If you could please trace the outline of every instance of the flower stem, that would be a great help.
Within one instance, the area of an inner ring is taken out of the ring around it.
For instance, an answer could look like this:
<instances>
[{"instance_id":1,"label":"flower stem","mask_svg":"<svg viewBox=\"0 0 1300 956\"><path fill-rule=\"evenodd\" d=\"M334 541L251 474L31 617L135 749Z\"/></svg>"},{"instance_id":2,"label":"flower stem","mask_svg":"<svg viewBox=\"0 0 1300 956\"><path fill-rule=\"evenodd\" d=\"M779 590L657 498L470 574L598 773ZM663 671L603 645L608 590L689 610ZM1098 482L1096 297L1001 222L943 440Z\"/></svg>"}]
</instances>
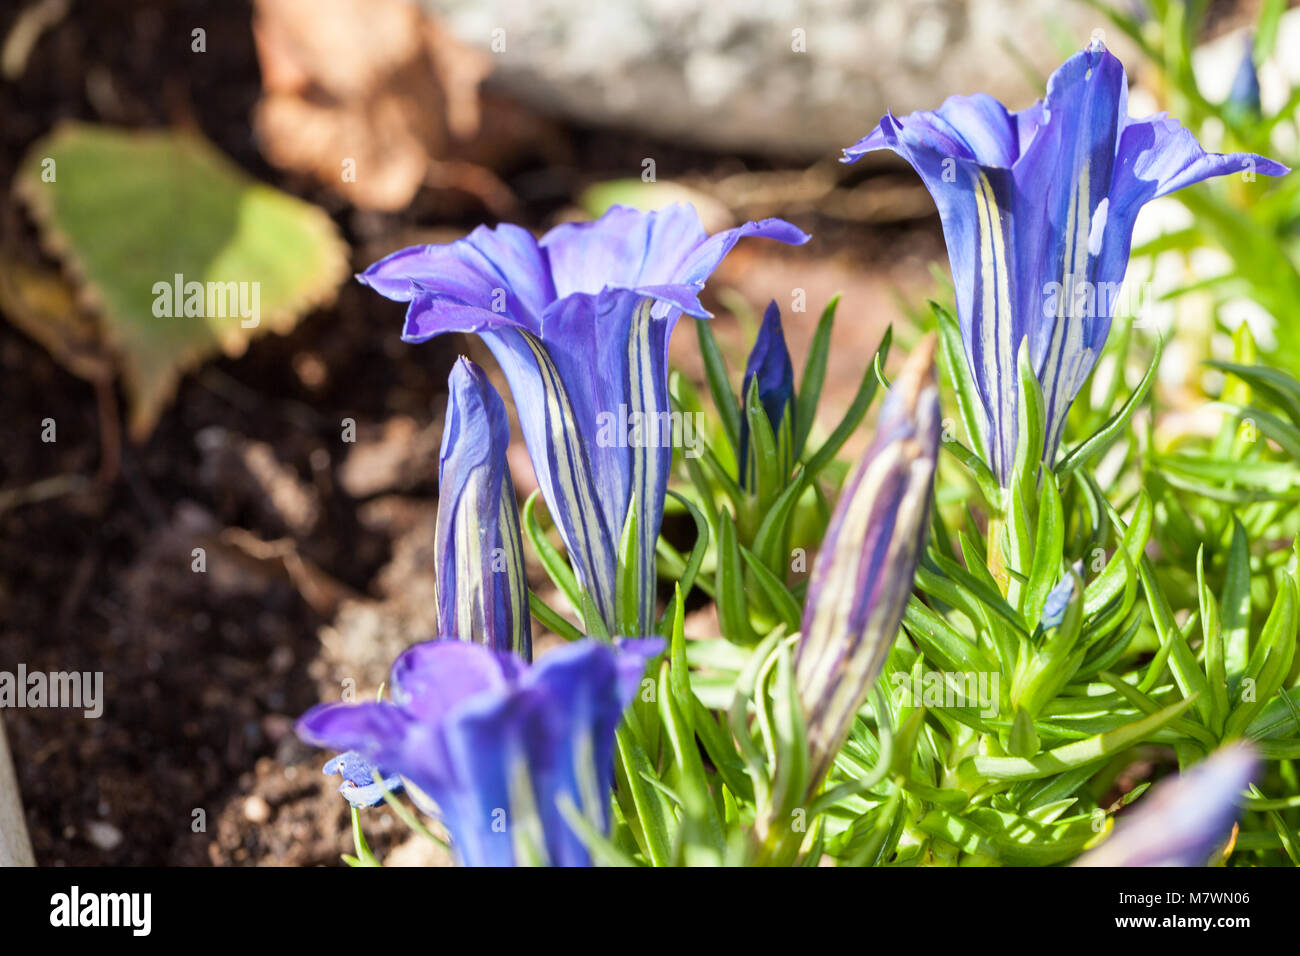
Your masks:
<instances>
[{"instance_id":1,"label":"flower stem","mask_svg":"<svg viewBox=\"0 0 1300 956\"><path fill-rule=\"evenodd\" d=\"M433 832L416 818L414 814L395 796L390 792L384 794L384 800L398 817L404 823L412 830L444 849L450 851L451 847L447 842Z\"/></svg>"},{"instance_id":2,"label":"flower stem","mask_svg":"<svg viewBox=\"0 0 1300 956\"><path fill-rule=\"evenodd\" d=\"M988 527L987 560L987 568L1004 596L1009 588L1010 579L1006 566L1006 559L1003 550L1005 519L999 515L990 516Z\"/></svg>"}]
</instances>

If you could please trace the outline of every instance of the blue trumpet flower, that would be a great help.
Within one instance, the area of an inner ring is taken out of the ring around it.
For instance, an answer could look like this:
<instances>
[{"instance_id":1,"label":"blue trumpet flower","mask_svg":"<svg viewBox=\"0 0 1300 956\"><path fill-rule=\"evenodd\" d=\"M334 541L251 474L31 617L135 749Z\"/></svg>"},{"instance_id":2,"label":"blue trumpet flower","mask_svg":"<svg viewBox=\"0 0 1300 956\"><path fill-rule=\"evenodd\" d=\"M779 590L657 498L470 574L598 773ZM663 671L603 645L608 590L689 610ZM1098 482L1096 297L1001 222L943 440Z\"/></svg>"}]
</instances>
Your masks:
<instances>
[{"instance_id":1,"label":"blue trumpet flower","mask_svg":"<svg viewBox=\"0 0 1300 956\"><path fill-rule=\"evenodd\" d=\"M440 485L435 560L437 579L439 633L487 645L498 651L512 651L525 660L531 660L531 629L517 503L506 457L510 434L504 403L481 369L462 357L452 369L440 458Z\"/></svg>"},{"instance_id":2,"label":"blue trumpet flower","mask_svg":"<svg viewBox=\"0 0 1300 956\"><path fill-rule=\"evenodd\" d=\"M1198 765L1171 779L1161 782L1135 804L1131 812L1121 818L1112 834L1098 847L1083 855L1075 864L1081 866L1122 867L1205 867L1216 850L1227 841L1238 814L1238 807L1256 769L1258 760L1249 744L1225 746Z\"/></svg>"},{"instance_id":3,"label":"blue trumpet flower","mask_svg":"<svg viewBox=\"0 0 1300 956\"><path fill-rule=\"evenodd\" d=\"M391 701L319 705L298 720L297 734L309 744L357 752L365 759L400 776L417 805L444 823L459 861L465 865L590 865L588 849L565 818L563 807L571 807L600 832L607 832L614 736L623 712L636 694L647 661L663 650L662 639L628 640L617 646L591 639L559 647L530 668L514 656L478 644L450 639L416 644L397 657L390 675Z\"/></svg>"},{"instance_id":4,"label":"blue trumpet flower","mask_svg":"<svg viewBox=\"0 0 1300 956\"><path fill-rule=\"evenodd\" d=\"M760 236L801 244L809 237L783 220L767 219L708 236L690 206L673 206L655 213L616 206L595 222L557 226L539 240L517 226L481 227L452 244L410 247L377 262L357 278L391 299L409 302L402 338L417 343L447 332L476 333L487 343L506 375L541 490L582 584L608 632L619 631L616 610L617 547L629 515L635 508L640 633L653 631L656 543L661 521L671 455L672 419L667 390L667 344L680 315L709 316L697 298L707 278L741 237Z\"/></svg>"},{"instance_id":5,"label":"blue trumpet flower","mask_svg":"<svg viewBox=\"0 0 1300 956\"><path fill-rule=\"evenodd\" d=\"M1045 399L1046 430L1043 460L1051 464L1059 444L1067 411L1094 366L1107 336L1128 262L1134 221L1143 204L1210 177L1238 172L1280 175L1286 167L1251 153L1215 154L1204 151L1191 133L1163 114L1132 120L1127 113L1127 80L1121 63L1096 41L1070 58L1049 79L1046 98L1019 112L1010 112L988 95L952 96L937 110L896 117L888 113L870 134L844 151L848 163L873 150L890 148L908 161L923 179L939 210L952 270L964 349L984 412L984 440L990 466L1003 486L1009 485L1018 434L1019 391L1016 356L1024 339Z\"/></svg>"},{"instance_id":6,"label":"blue trumpet flower","mask_svg":"<svg viewBox=\"0 0 1300 956\"><path fill-rule=\"evenodd\" d=\"M793 367L783 332L779 307L774 299L766 310L754 346L749 355L742 385L742 403L749 405L751 388L756 385L757 396L772 428L782 460L782 475L788 475L792 466L795 389ZM752 487L753 483L749 461L749 419L746 413L741 419L739 442L739 474L741 487Z\"/></svg>"},{"instance_id":7,"label":"blue trumpet flower","mask_svg":"<svg viewBox=\"0 0 1300 956\"><path fill-rule=\"evenodd\" d=\"M363 809L384 802L384 795L389 792L400 792L402 788L400 777L376 766L356 751L347 751L331 759L321 769L326 776L341 775L344 781L337 789L354 808Z\"/></svg>"},{"instance_id":8,"label":"blue trumpet flower","mask_svg":"<svg viewBox=\"0 0 1300 956\"><path fill-rule=\"evenodd\" d=\"M813 569L794 664L795 680L805 719L810 756L810 778L814 786L823 779L850 731L855 718L882 669L900 625L928 530L941 424L933 361L935 342L932 336L921 343L900 371L882 403L875 437L843 487Z\"/></svg>"}]
</instances>

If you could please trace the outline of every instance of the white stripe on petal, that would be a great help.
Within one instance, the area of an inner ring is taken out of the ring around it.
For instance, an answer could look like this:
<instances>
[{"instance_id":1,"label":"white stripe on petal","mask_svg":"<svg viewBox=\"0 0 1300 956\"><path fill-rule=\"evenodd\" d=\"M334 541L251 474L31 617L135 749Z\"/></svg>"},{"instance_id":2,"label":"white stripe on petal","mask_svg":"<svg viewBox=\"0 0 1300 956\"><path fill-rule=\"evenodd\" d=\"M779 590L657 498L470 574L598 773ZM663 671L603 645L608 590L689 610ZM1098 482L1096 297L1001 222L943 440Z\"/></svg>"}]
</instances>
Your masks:
<instances>
[{"instance_id":1,"label":"white stripe on petal","mask_svg":"<svg viewBox=\"0 0 1300 956\"><path fill-rule=\"evenodd\" d=\"M555 503L557 510L567 510L572 520L565 522L562 515L554 516L562 531L566 525L576 540L564 542L576 553L577 561L592 579L584 582L607 626L614 624L612 603L614 591L607 551L609 546L597 523L599 518L596 496L590 484L591 474L578 441L576 417L556 369L542 345L534 336L521 330L521 337L533 353L538 366L546 404L545 418L550 449L554 457L553 479L557 484L555 491L561 501Z\"/></svg>"},{"instance_id":2,"label":"white stripe on petal","mask_svg":"<svg viewBox=\"0 0 1300 956\"><path fill-rule=\"evenodd\" d=\"M485 585L482 573L482 525L477 511L483 468L474 469L466 479L454 518L456 610L456 636L464 640L492 645L492 636L486 634L487 610L485 606Z\"/></svg>"},{"instance_id":3,"label":"white stripe on petal","mask_svg":"<svg viewBox=\"0 0 1300 956\"><path fill-rule=\"evenodd\" d=\"M990 447L990 454L1000 459L1008 457L1014 445L1014 425L1018 395L1015 388L1016 352L1018 343L1012 341L1013 330L1011 309L1010 276L1000 212L994 190L985 173L977 170L975 176L983 298L982 327L986 331L991 318L993 334L992 349L986 335L982 353L985 379L989 387L988 403L996 449ZM1011 461L999 462L999 469L1009 469ZM1003 379L1003 373L1010 377L1011 389Z\"/></svg>"}]
</instances>

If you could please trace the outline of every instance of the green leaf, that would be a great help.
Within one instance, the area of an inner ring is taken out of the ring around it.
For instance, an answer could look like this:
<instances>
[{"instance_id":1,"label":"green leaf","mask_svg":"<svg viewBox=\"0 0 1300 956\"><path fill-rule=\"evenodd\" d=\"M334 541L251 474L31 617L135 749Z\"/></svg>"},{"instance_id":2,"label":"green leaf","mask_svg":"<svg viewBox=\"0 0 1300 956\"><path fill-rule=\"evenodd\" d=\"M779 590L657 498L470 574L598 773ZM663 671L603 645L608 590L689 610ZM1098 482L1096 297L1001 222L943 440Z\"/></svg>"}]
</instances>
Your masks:
<instances>
[{"instance_id":1,"label":"green leaf","mask_svg":"<svg viewBox=\"0 0 1300 956\"><path fill-rule=\"evenodd\" d=\"M608 640L611 636L598 608L587 590L583 588L580 592L580 604L583 626L590 636Z\"/></svg>"},{"instance_id":2,"label":"green leaf","mask_svg":"<svg viewBox=\"0 0 1300 956\"><path fill-rule=\"evenodd\" d=\"M745 492L717 458L711 449L705 447L698 459L688 459L691 465L702 463L704 469L708 471L725 493L735 509L740 510L746 506L747 500Z\"/></svg>"},{"instance_id":3,"label":"green leaf","mask_svg":"<svg viewBox=\"0 0 1300 956\"><path fill-rule=\"evenodd\" d=\"M697 320L695 324L708 387L722 423L725 435L732 451L732 457L738 457L740 425L740 415L738 401L731 388L726 363L707 320ZM741 469L745 463L739 463Z\"/></svg>"},{"instance_id":4,"label":"green leaf","mask_svg":"<svg viewBox=\"0 0 1300 956\"><path fill-rule=\"evenodd\" d=\"M1300 738L1300 687L1294 687L1289 690L1279 692L1250 723L1244 735L1254 739L1272 738L1286 734Z\"/></svg>"},{"instance_id":5,"label":"green leaf","mask_svg":"<svg viewBox=\"0 0 1300 956\"><path fill-rule=\"evenodd\" d=\"M941 447L959 461L975 480L991 510L999 513L1005 508L1003 491L985 461L958 440L953 438L942 441Z\"/></svg>"},{"instance_id":6,"label":"green leaf","mask_svg":"<svg viewBox=\"0 0 1300 956\"><path fill-rule=\"evenodd\" d=\"M1063 559L1064 537L1064 515L1055 476L1045 472L1039 503L1035 543L1021 610L1027 628L1031 630L1037 626L1047 596L1059 580Z\"/></svg>"},{"instance_id":7,"label":"green leaf","mask_svg":"<svg viewBox=\"0 0 1300 956\"><path fill-rule=\"evenodd\" d=\"M637 537L637 516L638 504L634 493L630 501L619 544L617 575L615 585L615 611L620 633L624 635L639 635L643 629L640 620L641 581L640 564L640 543Z\"/></svg>"},{"instance_id":8,"label":"green leaf","mask_svg":"<svg viewBox=\"0 0 1300 956\"><path fill-rule=\"evenodd\" d=\"M1233 528L1222 600L1223 618L1222 624L1225 653L1225 664L1229 675L1240 675L1246 667L1249 654L1249 637L1251 614L1250 575L1250 559L1248 542L1245 530L1234 514Z\"/></svg>"},{"instance_id":9,"label":"green leaf","mask_svg":"<svg viewBox=\"0 0 1300 956\"><path fill-rule=\"evenodd\" d=\"M1078 599L1081 583L1076 573L1070 569L1073 591L1061 624L1049 632L1049 636L1041 646L1022 656L1022 664L1018 666L1012 684L1011 699L1014 704L1020 704L1033 716L1039 714L1046 705L1072 677L1082 659L1084 651L1078 646L1082 631L1083 607Z\"/></svg>"},{"instance_id":10,"label":"green leaf","mask_svg":"<svg viewBox=\"0 0 1300 956\"><path fill-rule=\"evenodd\" d=\"M1139 712L1150 715L1156 713L1161 709L1160 704L1117 676L1108 672L1103 672L1099 676ZM1202 744L1208 753L1217 747L1219 742L1217 737L1187 718L1180 718L1170 722L1170 729L1186 736L1192 737Z\"/></svg>"},{"instance_id":11,"label":"green leaf","mask_svg":"<svg viewBox=\"0 0 1300 956\"><path fill-rule=\"evenodd\" d=\"M1018 438L1011 481L1012 486L1020 488L1020 500L1026 502L1035 500L1040 463L1043 455L1045 429L1046 425L1043 393L1029 354L1029 343L1027 337L1021 341L1017 357L1020 395L1018 422Z\"/></svg>"},{"instance_id":12,"label":"green leaf","mask_svg":"<svg viewBox=\"0 0 1300 956\"><path fill-rule=\"evenodd\" d=\"M1254 406L1244 406L1225 403L1220 403L1233 411L1237 418L1243 421L1248 420L1266 437L1276 442L1287 456L1296 461L1300 461L1300 428L1283 421L1280 417Z\"/></svg>"},{"instance_id":13,"label":"green leaf","mask_svg":"<svg viewBox=\"0 0 1300 956\"><path fill-rule=\"evenodd\" d=\"M1204 364L1227 374L1234 375L1250 384L1253 389L1282 408L1296 425L1300 425L1300 381L1283 371L1260 365L1248 365L1224 361L1210 360Z\"/></svg>"},{"instance_id":14,"label":"green leaf","mask_svg":"<svg viewBox=\"0 0 1300 956\"><path fill-rule=\"evenodd\" d=\"M907 632L920 647L927 658L946 671L960 671L967 668L990 673L998 670L983 649L970 642L949 625L946 620L913 595L909 599L904 615L903 624Z\"/></svg>"},{"instance_id":15,"label":"green leaf","mask_svg":"<svg viewBox=\"0 0 1300 956\"><path fill-rule=\"evenodd\" d=\"M1037 779L1095 763L1149 738L1158 730L1177 717L1192 704L1192 700L1182 700L1170 705L1153 715L1147 716L1121 728L1056 748L1031 759L1011 757L977 756L965 759L958 770L963 776L975 780L1013 781Z\"/></svg>"},{"instance_id":16,"label":"green leaf","mask_svg":"<svg viewBox=\"0 0 1300 956\"><path fill-rule=\"evenodd\" d=\"M749 447L748 452L749 461L739 463L747 477L746 486L757 499L760 508L768 504L789 476L782 472L776 437L759 395L757 375L750 380L750 387L746 394L743 412L748 426Z\"/></svg>"},{"instance_id":17,"label":"green leaf","mask_svg":"<svg viewBox=\"0 0 1300 956\"><path fill-rule=\"evenodd\" d=\"M759 684L765 674L774 650L783 638L782 632L777 631L763 639L753 650L745 662L733 686L732 701L727 716L729 727L747 767L753 786L756 804L765 805L768 801L769 788L768 773L762 754L754 742L749 715L749 704L759 692Z\"/></svg>"},{"instance_id":18,"label":"green leaf","mask_svg":"<svg viewBox=\"0 0 1300 956\"><path fill-rule=\"evenodd\" d=\"M1295 657L1297 640L1297 587L1295 579L1289 574L1283 574L1277 596L1243 675L1242 685L1253 684L1253 700L1242 699L1234 709L1225 726L1225 737L1230 738L1241 735L1272 697L1282 688Z\"/></svg>"},{"instance_id":19,"label":"green leaf","mask_svg":"<svg viewBox=\"0 0 1300 956\"><path fill-rule=\"evenodd\" d=\"M1040 740L1034 729L1032 716L1023 706L1016 709L1009 740L1008 749L1013 756L1028 758L1037 754L1040 748Z\"/></svg>"},{"instance_id":20,"label":"green leaf","mask_svg":"<svg viewBox=\"0 0 1300 956\"><path fill-rule=\"evenodd\" d=\"M710 793L708 782L690 724L689 690L680 698L673 688L672 666L661 668L659 691L660 713L664 730L673 750L678 781L678 791L684 812L684 862L688 865L702 865L708 863L720 863L726 848L723 827ZM692 852L692 847L698 842L706 852Z\"/></svg>"},{"instance_id":21,"label":"green leaf","mask_svg":"<svg viewBox=\"0 0 1300 956\"><path fill-rule=\"evenodd\" d=\"M527 499L521 513L521 525L540 560L550 580L566 597L575 613L583 614L583 602L575 575L557 548L552 545L535 515L536 504L540 497L540 491L534 491Z\"/></svg>"},{"instance_id":22,"label":"green leaf","mask_svg":"<svg viewBox=\"0 0 1300 956\"><path fill-rule=\"evenodd\" d=\"M1223 640L1218 605L1205 580L1204 567L1204 549L1203 544L1197 555L1197 587L1206 676L1211 706L1211 729L1220 732L1228 714L1227 685Z\"/></svg>"},{"instance_id":23,"label":"green leaf","mask_svg":"<svg viewBox=\"0 0 1300 956\"><path fill-rule=\"evenodd\" d=\"M1300 838L1277 810L1271 808L1264 811L1277 834L1281 844L1293 866L1300 867ZM1249 790L1256 799L1262 799L1264 794L1252 783Z\"/></svg>"},{"instance_id":24,"label":"green leaf","mask_svg":"<svg viewBox=\"0 0 1300 956\"><path fill-rule=\"evenodd\" d=\"M1137 387L1124 404L1098 431L1066 454L1055 469L1058 475L1065 475L1107 451L1126 431L1133 414L1145 398L1153 383L1163 350L1163 338L1157 338L1155 349L1151 364Z\"/></svg>"},{"instance_id":25,"label":"green leaf","mask_svg":"<svg viewBox=\"0 0 1300 956\"><path fill-rule=\"evenodd\" d=\"M977 576L958 563L932 551L917 567L916 584L924 591L959 609L975 624L995 617L1010 625L1019 635L1029 636L1019 615L993 586L986 582L987 575Z\"/></svg>"},{"instance_id":26,"label":"green leaf","mask_svg":"<svg viewBox=\"0 0 1300 956\"><path fill-rule=\"evenodd\" d=\"M850 776L849 780L823 793L814 800L808 811L808 817L813 818L851 797L868 792L880 784L888 774L893 761L893 730L890 720L884 682L878 681L872 689L873 701L873 711L876 717L879 749L876 755L876 765L862 776Z\"/></svg>"},{"instance_id":27,"label":"green leaf","mask_svg":"<svg viewBox=\"0 0 1300 956\"><path fill-rule=\"evenodd\" d=\"M710 711L694 697L692 704L694 712L693 725L711 763L729 791L749 803L754 803L754 787L747 774L745 764L731 736Z\"/></svg>"},{"instance_id":28,"label":"green leaf","mask_svg":"<svg viewBox=\"0 0 1300 956\"><path fill-rule=\"evenodd\" d=\"M528 591L530 610L542 625L552 632L568 640L574 641L583 639L585 635L577 628L556 611L548 606L534 591Z\"/></svg>"},{"instance_id":29,"label":"green leaf","mask_svg":"<svg viewBox=\"0 0 1300 956\"><path fill-rule=\"evenodd\" d=\"M760 691L760 716L770 701L770 725L776 748L775 775L772 785L771 803L779 817L788 819L791 811L804 806L810 785L817 783L808 779L810 768L810 756L802 708L795 681L789 647L784 641L777 645L770 700Z\"/></svg>"},{"instance_id":30,"label":"green leaf","mask_svg":"<svg viewBox=\"0 0 1300 956\"><path fill-rule=\"evenodd\" d=\"M183 372L216 354L242 354L253 336L291 330L304 313L331 301L348 272L348 249L326 211L252 179L197 133L174 130L131 131L69 121L33 145L19 167L14 189L29 206L46 248L56 250L82 287L82 297L97 305L105 344L120 360L130 405L130 431L139 440L151 431Z\"/></svg>"},{"instance_id":31,"label":"green leaf","mask_svg":"<svg viewBox=\"0 0 1300 956\"><path fill-rule=\"evenodd\" d=\"M931 300L930 305L936 316L940 332L940 350L943 363L954 386L959 410L974 452L982 462L988 462L988 455L983 434L982 406L974 380L966 360L958 322L946 309Z\"/></svg>"},{"instance_id":32,"label":"green leaf","mask_svg":"<svg viewBox=\"0 0 1300 956\"><path fill-rule=\"evenodd\" d=\"M1149 694L1158 681L1167 663L1184 698L1198 699L1197 711L1203 722L1208 725L1210 721L1210 706L1205 694L1207 687L1205 677L1177 625L1165 594L1158 584L1150 559L1144 556L1138 564L1141 581L1147 597L1148 606L1161 648L1149 666L1139 688Z\"/></svg>"},{"instance_id":33,"label":"green leaf","mask_svg":"<svg viewBox=\"0 0 1300 956\"><path fill-rule=\"evenodd\" d=\"M1219 501L1243 503L1265 500L1295 500L1300 497L1300 469L1288 462L1262 461L1246 461L1234 459L1214 459L1191 455L1168 454L1150 456L1150 465L1159 469L1170 484Z\"/></svg>"},{"instance_id":34,"label":"green leaf","mask_svg":"<svg viewBox=\"0 0 1300 956\"><path fill-rule=\"evenodd\" d=\"M590 853L592 860L599 865L611 867L635 867L639 864L604 834L599 831L581 811L568 794L560 794L556 805L568 826L576 833Z\"/></svg>"},{"instance_id":35,"label":"green leaf","mask_svg":"<svg viewBox=\"0 0 1300 956\"><path fill-rule=\"evenodd\" d=\"M624 813L641 849L654 866L671 866L673 837L668 827L671 812L662 793L648 783L646 778L656 779L652 763L628 722L624 719L616 734L618 793L620 801L625 801Z\"/></svg>"},{"instance_id":36,"label":"green leaf","mask_svg":"<svg viewBox=\"0 0 1300 956\"><path fill-rule=\"evenodd\" d=\"M758 642L758 636L754 632L749 620L743 567L734 522L724 513L719 524L718 565L716 574L715 591L720 629L728 641L744 646L750 646Z\"/></svg>"},{"instance_id":37,"label":"green leaf","mask_svg":"<svg viewBox=\"0 0 1300 956\"><path fill-rule=\"evenodd\" d=\"M853 823L838 855L845 860L844 866L880 866L890 857L902 834L906 815L903 789L897 788L885 803L861 816Z\"/></svg>"},{"instance_id":38,"label":"green leaf","mask_svg":"<svg viewBox=\"0 0 1300 956\"><path fill-rule=\"evenodd\" d=\"M1136 598L1138 576L1130 548L1123 546L1117 548L1102 573L1087 586L1084 595L1084 613L1090 620L1091 641L1099 639L1126 617ZM1125 537L1126 541L1137 526L1136 521ZM1108 607L1112 609L1108 613L1104 613ZM1118 598L1118 604L1111 604Z\"/></svg>"},{"instance_id":39,"label":"green leaf","mask_svg":"<svg viewBox=\"0 0 1300 956\"><path fill-rule=\"evenodd\" d=\"M782 581L767 568L756 555L742 545L740 551L742 558L749 569L760 589L776 610L781 621L789 632L799 631L802 612L799 603Z\"/></svg>"},{"instance_id":40,"label":"green leaf","mask_svg":"<svg viewBox=\"0 0 1300 956\"><path fill-rule=\"evenodd\" d=\"M798 501L807 485L807 471L797 475L781 493L765 514L754 537L751 549L774 574L785 569L789 557L785 549L789 539L788 530L790 520Z\"/></svg>"},{"instance_id":41,"label":"green leaf","mask_svg":"<svg viewBox=\"0 0 1300 956\"><path fill-rule=\"evenodd\" d=\"M690 554L680 572L676 575L680 589L683 598L688 597L696 582L699 570L707 553L710 540L709 527L707 519L699 507L687 498L674 490L668 489L668 496L680 502L691 515L696 527L696 539Z\"/></svg>"},{"instance_id":42,"label":"green leaf","mask_svg":"<svg viewBox=\"0 0 1300 956\"><path fill-rule=\"evenodd\" d=\"M1280 20L1287 7L1286 0L1265 0L1261 5L1256 27L1254 47L1255 63L1262 64L1272 56L1277 37Z\"/></svg>"},{"instance_id":43,"label":"green leaf","mask_svg":"<svg viewBox=\"0 0 1300 956\"><path fill-rule=\"evenodd\" d=\"M826 373L830 348L830 338L840 297L837 293L830 299L823 312L811 341L795 406L795 432L793 446L794 458L798 461L815 420Z\"/></svg>"},{"instance_id":44,"label":"green leaf","mask_svg":"<svg viewBox=\"0 0 1300 956\"><path fill-rule=\"evenodd\" d=\"M684 624L684 607L681 587L677 586L672 604L673 612L671 629L669 633L670 652L669 650L671 689L682 709L682 718L693 733L694 709L690 705L694 697L691 685L688 660L685 647Z\"/></svg>"},{"instance_id":45,"label":"green leaf","mask_svg":"<svg viewBox=\"0 0 1300 956\"><path fill-rule=\"evenodd\" d=\"M887 357L892 339L892 326L887 329L875 354L873 362L868 364L863 380L845 416L826 441L811 458L807 459L804 474L810 479L815 477L835 456L864 418L880 382L875 373L875 366L883 367Z\"/></svg>"}]
</instances>

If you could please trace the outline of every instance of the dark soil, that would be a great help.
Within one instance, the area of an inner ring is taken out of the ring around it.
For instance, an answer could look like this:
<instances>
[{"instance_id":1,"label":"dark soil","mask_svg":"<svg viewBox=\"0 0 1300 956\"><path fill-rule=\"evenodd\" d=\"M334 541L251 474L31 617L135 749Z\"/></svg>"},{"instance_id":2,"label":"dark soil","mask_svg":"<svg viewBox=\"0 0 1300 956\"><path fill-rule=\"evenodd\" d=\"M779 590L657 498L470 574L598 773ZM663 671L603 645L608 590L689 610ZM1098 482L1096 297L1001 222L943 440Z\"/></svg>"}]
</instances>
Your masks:
<instances>
[{"instance_id":1,"label":"dark soil","mask_svg":"<svg viewBox=\"0 0 1300 956\"><path fill-rule=\"evenodd\" d=\"M308 315L290 336L261 338L242 358L215 360L185 378L172 405L145 444L124 449L120 476L108 484L92 482L102 454L95 388L70 374L9 323L0 321L0 489L22 488L61 474L93 478L87 489L0 512L0 671L103 671L106 707L99 720L56 708L4 712L38 863L47 864L329 864L351 847L344 804L318 770L323 756L295 740L291 721L350 675L372 688L392 648L375 648L370 660L323 654L321 631L348 600L375 608L416 586L401 575L421 573L419 534L435 506L437 421L445 375L461 344L452 338L417 350L398 342L401 308L349 283L332 307ZM322 205L334 215L362 268L374 246L393 246L413 230L468 230L488 215L471 196L427 190L400 215L360 214L310 183L268 166L248 129L261 81L244 3L82 2L39 40L23 77L0 87L0 182L7 185L27 147L63 118L141 127L194 124L250 174ZM496 171L519 197L526 226L543 228L584 183L633 170L652 147L662 169L714 171L721 160L639 140L623 132L557 128L561 146ZM934 249L933 222L865 232L807 216L799 224L865 255L907 242L925 254ZM412 452L398 469L358 488L339 429L344 417L357 421L359 446L411 441ZM380 850L405 837L385 810L366 824ZM208 54L190 54L188 35L196 24L208 30ZM396 647L426 635L410 624L382 637ZM278 556L287 549L320 587L306 586ZM25 4L14 2L0 12L0 38ZM192 548L206 547L207 573L192 571ZM57 422L57 442L41 442L42 420ZM35 249L31 226L20 219L21 241ZM742 168L770 168L753 157Z\"/></svg>"}]
</instances>

